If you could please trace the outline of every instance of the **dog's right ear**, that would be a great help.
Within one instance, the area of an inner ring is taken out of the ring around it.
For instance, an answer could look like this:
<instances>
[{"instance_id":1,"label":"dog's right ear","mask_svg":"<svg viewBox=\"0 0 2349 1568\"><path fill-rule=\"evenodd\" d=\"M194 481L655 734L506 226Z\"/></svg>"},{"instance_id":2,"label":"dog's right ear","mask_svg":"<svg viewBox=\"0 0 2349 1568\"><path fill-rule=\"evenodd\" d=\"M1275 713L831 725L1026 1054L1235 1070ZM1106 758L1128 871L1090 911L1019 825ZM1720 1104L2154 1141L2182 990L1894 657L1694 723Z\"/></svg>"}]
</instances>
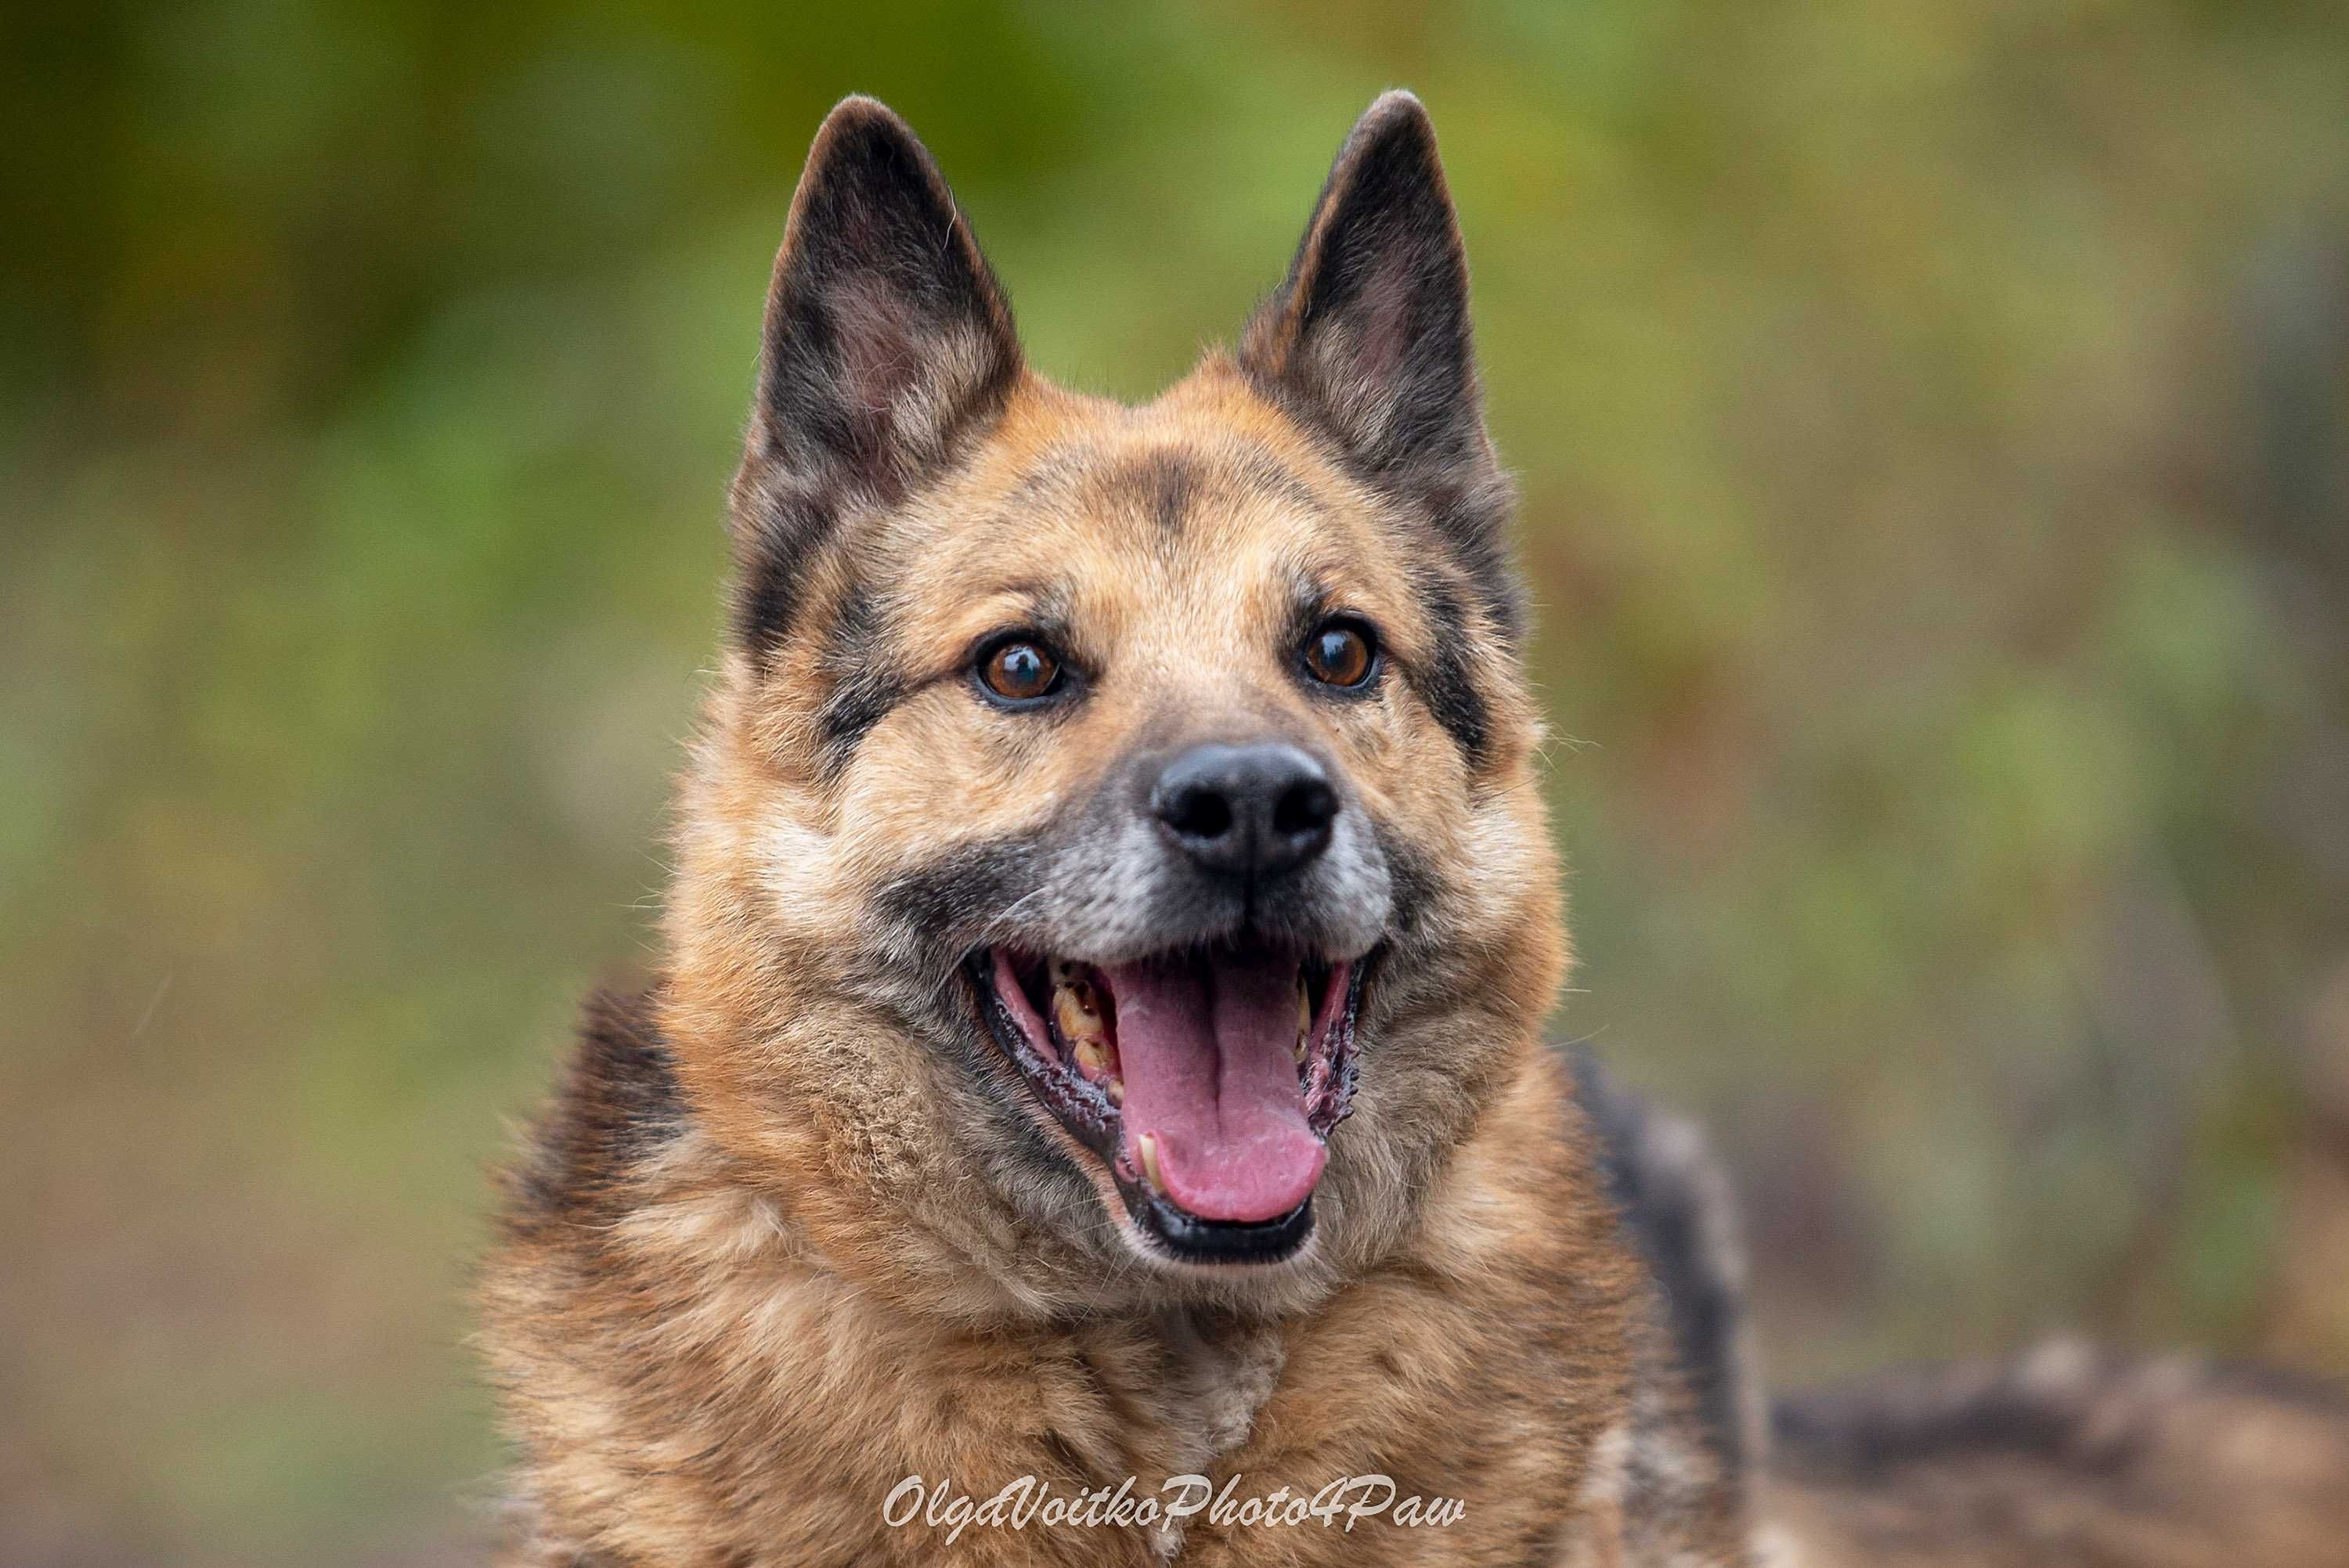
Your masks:
<instances>
[{"instance_id":1,"label":"dog's right ear","mask_svg":"<svg viewBox=\"0 0 2349 1568\"><path fill-rule=\"evenodd\" d=\"M958 435L996 412L1019 373L1020 356L1008 304L934 160L904 121L876 99L851 96L834 108L820 129L796 192L767 303L756 397L732 502L740 633L755 649L772 645L789 625L804 563L849 509L897 502L950 458Z\"/></svg>"}]
</instances>

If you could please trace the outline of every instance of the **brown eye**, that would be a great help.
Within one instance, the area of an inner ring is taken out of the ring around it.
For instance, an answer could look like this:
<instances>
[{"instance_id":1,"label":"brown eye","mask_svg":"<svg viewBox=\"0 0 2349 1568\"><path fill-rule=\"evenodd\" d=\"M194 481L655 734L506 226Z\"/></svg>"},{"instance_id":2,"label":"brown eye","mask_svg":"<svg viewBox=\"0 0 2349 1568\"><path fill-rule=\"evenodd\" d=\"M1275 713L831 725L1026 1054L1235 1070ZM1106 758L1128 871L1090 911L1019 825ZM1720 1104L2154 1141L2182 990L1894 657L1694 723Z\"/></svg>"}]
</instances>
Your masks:
<instances>
[{"instance_id":1,"label":"brown eye","mask_svg":"<svg viewBox=\"0 0 2349 1568\"><path fill-rule=\"evenodd\" d=\"M997 645L984 655L978 670L982 682L993 695L1009 702L1030 702L1050 695L1061 682L1061 663L1048 649L1037 643L1015 638Z\"/></svg>"},{"instance_id":2,"label":"brown eye","mask_svg":"<svg viewBox=\"0 0 2349 1568\"><path fill-rule=\"evenodd\" d=\"M1305 648L1305 662L1309 672L1316 680L1332 686L1351 687L1362 686L1374 671L1375 651L1368 629L1353 622L1335 621L1324 624L1311 634Z\"/></svg>"}]
</instances>

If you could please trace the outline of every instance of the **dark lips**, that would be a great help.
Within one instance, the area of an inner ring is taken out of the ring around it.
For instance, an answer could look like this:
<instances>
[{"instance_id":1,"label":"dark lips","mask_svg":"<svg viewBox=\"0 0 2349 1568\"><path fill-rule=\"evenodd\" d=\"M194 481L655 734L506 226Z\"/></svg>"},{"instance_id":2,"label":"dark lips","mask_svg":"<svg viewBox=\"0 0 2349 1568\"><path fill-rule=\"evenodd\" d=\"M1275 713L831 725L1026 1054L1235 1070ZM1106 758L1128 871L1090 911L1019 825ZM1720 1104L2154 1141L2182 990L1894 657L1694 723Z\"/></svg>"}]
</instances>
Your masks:
<instances>
[{"instance_id":1,"label":"dark lips","mask_svg":"<svg viewBox=\"0 0 2349 1568\"><path fill-rule=\"evenodd\" d=\"M1314 1225L1311 1197L1286 1214L1267 1222L1239 1222L1205 1220L1185 1212L1167 1199L1139 1193L1131 1184L1120 1181L1119 1190L1138 1226L1171 1255L1189 1263L1275 1264L1294 1255L1310 1235Z\"/></svg>"}]
</instances>

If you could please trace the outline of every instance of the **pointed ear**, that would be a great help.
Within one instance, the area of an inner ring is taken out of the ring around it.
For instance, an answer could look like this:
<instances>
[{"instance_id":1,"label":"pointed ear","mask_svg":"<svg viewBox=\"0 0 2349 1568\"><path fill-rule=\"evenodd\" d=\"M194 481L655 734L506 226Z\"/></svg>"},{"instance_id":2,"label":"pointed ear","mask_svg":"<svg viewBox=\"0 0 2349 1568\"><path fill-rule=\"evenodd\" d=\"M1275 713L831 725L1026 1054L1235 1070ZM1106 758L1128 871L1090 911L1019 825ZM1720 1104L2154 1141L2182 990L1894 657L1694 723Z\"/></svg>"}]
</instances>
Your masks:
<instances>
[{"instance_id":1,"label":"pointed ear","mask_svg":"<svg viewBox=\"0 0 2349 1568\"><path fill-rule=\"evenodd\" d=\"M935 162L906 124L877 100L853 96L833 108L819 131L795 195L767 301L757 392L732 505L744 633L755 643L779 638L791 617L800 570L848 508L898 502L951 459L958 437L997 411L1020 372L1020 355L1008 303Z\"/></svg>"},{"instance_id":2,"label":"pointed ear","mask_svg":"<svg viewBox=\"0 0 2349 1568\"><path fill-rule=\"evenodd\" d=\"M1500 533L1508 503L1507 488L1485 428L1473 354L1464 253L1426 111L1413 95L1398 89L1381 96L1358 121L1340 150L1286 280L1247 324L1237 358L1261 388L1334 438L1370 480L1425 506L1478 577L1506 578Z\"/></svg>"}]
</instances>

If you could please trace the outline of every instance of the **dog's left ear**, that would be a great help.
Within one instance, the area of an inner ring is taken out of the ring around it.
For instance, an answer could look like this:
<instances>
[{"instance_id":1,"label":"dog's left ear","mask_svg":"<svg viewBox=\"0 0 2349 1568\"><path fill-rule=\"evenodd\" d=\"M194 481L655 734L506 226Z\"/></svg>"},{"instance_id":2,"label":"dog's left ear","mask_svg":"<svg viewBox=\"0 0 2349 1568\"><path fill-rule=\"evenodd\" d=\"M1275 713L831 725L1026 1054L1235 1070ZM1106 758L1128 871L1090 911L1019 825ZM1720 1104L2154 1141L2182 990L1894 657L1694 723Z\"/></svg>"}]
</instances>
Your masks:
<instances>
[{"instance_id":1,"label":"dog's left ear","mask_svg":"<svg viewBox=\"0 0 2349 1568\"><path fill-rule=\"evenodd\" d=\"M1507 490L1485 428L1473 356L1464 252L1426 111L1413 95L1398 89L1381 96L1358 121L1339 153L1287 278L1247 325L1237 357L1251 377L1331 433L1374 481L1428 505L1440 526L1482 563L1497 560Z\"/></svg>"}]
</instances>

